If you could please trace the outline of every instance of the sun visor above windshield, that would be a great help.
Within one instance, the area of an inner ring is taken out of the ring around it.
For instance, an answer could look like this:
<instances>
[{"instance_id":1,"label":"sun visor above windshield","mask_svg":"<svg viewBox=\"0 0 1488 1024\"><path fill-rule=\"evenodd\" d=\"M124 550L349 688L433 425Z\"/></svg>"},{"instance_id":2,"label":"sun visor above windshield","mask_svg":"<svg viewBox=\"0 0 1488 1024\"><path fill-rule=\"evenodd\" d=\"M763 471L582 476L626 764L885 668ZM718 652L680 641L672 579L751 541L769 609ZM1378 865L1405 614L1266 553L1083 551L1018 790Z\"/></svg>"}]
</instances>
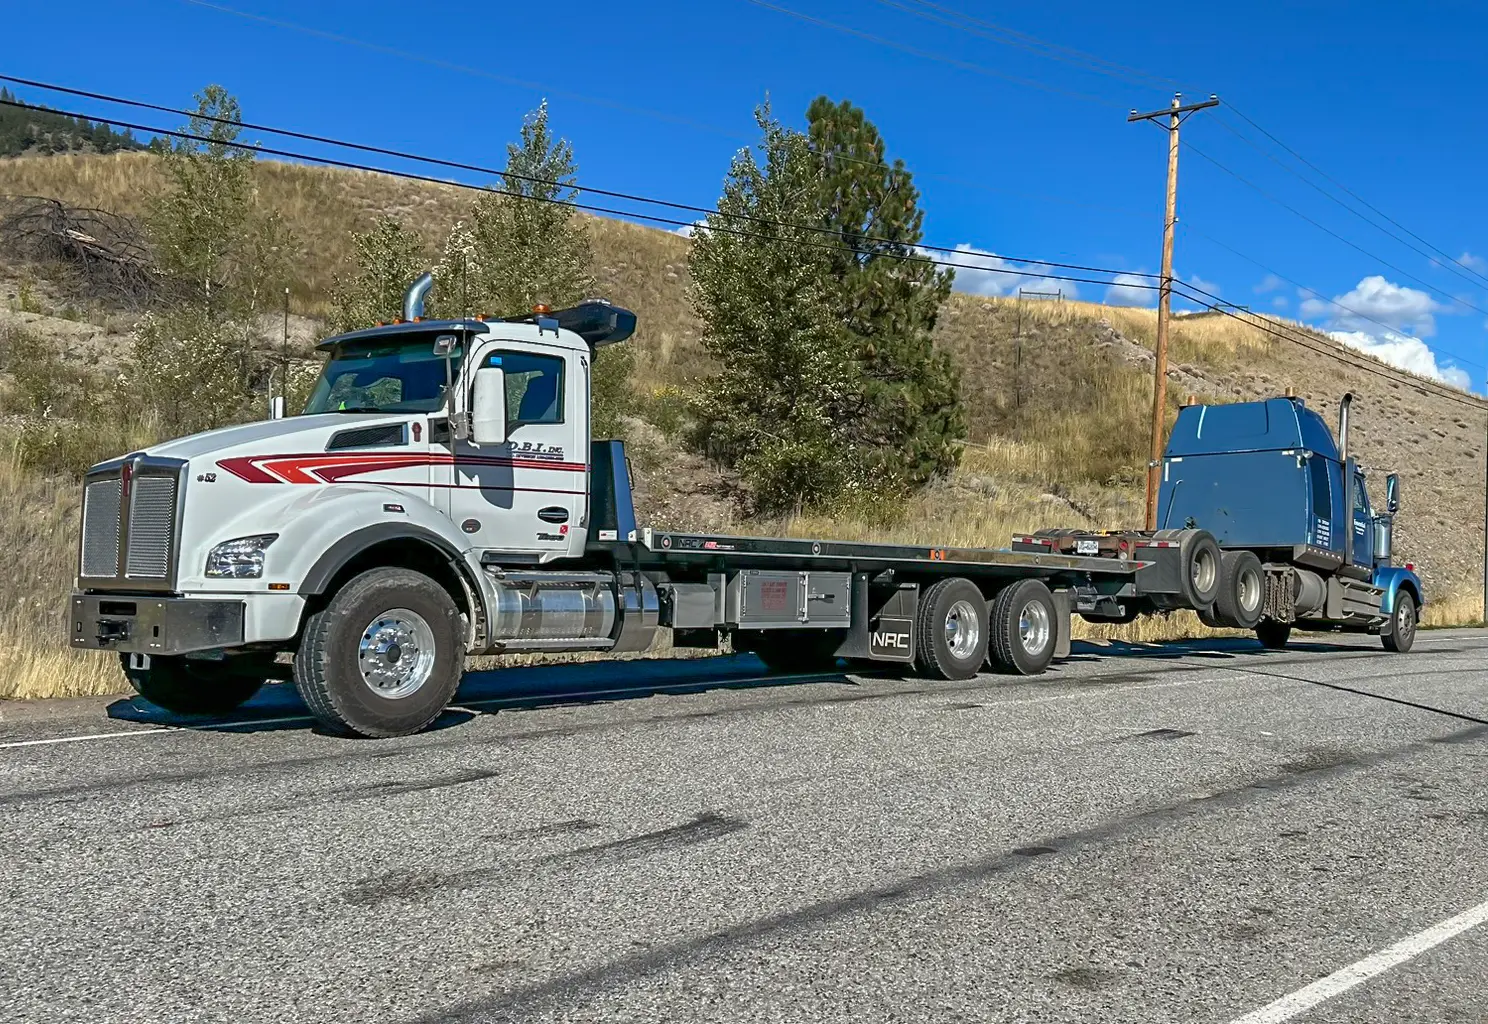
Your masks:
<instances>
[{"instance_id":1,"label":"sun visor above windshield","mask_svg":"<svg viewBox=\"0 0 1488 1024\"><path fill-rule=\"evenodd\" d=\"M389 339L403 335L428 333L432 336L442 332L461 331L480 334L487 330L487 325L477 320L423 320L398 323L349 332L327 338L317 344L316 349L327 350L349 342Z\"/></svg>"}]
</instances>

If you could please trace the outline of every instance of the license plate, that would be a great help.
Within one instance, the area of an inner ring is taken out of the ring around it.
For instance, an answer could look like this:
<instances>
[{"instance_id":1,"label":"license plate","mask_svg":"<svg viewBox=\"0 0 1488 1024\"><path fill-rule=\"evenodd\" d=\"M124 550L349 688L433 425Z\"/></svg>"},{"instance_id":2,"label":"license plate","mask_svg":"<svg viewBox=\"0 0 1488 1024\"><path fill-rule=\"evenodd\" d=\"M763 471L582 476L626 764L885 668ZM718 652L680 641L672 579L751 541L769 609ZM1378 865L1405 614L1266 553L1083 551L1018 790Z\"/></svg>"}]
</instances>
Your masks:
<instances>
[{"instance_id":1,"label":"license plate","mask_svg":"<svg viewBox=\"0 0 1488 1024\"><path fill-rule=\"evenodd\" d=\"M1075 546L1077 555L1099 555L1099 543L1095 540L1076 540Z\"/></svg>"}]
</instances>

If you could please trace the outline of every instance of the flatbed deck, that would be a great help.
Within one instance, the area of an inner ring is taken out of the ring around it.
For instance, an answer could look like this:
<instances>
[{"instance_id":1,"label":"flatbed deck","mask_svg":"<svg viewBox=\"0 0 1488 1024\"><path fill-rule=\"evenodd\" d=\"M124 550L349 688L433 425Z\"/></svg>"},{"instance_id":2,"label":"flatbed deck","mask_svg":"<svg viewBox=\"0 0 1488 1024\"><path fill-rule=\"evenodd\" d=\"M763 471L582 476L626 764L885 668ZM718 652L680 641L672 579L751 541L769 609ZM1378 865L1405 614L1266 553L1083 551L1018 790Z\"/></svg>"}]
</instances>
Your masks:
<instances>
[{"instance_id":1,"label":"flatbed deck","mask_svg":"<svg viewBox=\"0 0 1488 1024\"><path fill-rule=\"evenodd\" d=\"M1042 577L1065 575L1128 578L1154 563L1138 559L1023 552L999 548L941 547L884 543L683 533L643 528L633 532L628 540L595 542L589 546L611 552L627 548L631 557L623 561L639 562L642 568L675 566L777 569L782 568L825 571L878 572L893 570L904 574Z\"/></svg>"}]
</instances>

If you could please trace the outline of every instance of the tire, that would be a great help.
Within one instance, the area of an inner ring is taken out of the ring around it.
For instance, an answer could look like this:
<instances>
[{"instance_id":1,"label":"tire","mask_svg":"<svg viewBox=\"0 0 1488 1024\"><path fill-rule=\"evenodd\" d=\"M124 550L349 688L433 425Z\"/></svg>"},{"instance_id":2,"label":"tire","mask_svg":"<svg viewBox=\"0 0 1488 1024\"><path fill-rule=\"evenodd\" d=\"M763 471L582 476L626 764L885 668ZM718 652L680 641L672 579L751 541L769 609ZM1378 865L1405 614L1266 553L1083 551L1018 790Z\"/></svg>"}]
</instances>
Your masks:
<instances>
[{"instance_id":1,"label":"tire","mask_svg":"<svg viewBox=\"0 0 1488 1024\"><path fill-rule=\"evenodd\" d=\"M986 663L989 638L988 601L978 586L966 578L948 578L935 582L921 594L917 616L915 665L919 673L928 677L949 680L969 679L978 674Z\"/></svg>"},{"instance_id":2,"label":"tire","mask_svg":"<svg viewBox=\"0 0 1488 1024\"><path fill-rule=\"evenodd\" d=\"M295 680L298 691L314 716L330 731L344 735L391 737L419 732L440 715L458 688L466 656L460 613L453 599L438 583L421 573L401 568L377 568L361 574L344 585L325 607L308 618L295 659Z\"/></svg>"},{"instance_id":3,"label":"tire","mask_svg":"<svg viewBox=\"0 0 1488 1024\"><path fill-rule=\"evenodd\" d=\"M1011 584L1000 590L991 603L990 617L991 621L990 654L992 663L998 671L1006 674L1027 675L1041 674L1053 659L1058 637L1058 629L1067 628L1058 621L1051 593L1042 581L1030 579Z\"/></svg>"},{"instance_id":4,"label":"tire","mask_svg":"<svg viewBox=\"0 0 1488 1024\"><path fill-rule=\"evenodd\" d=\"M1412 649L1418 626L1418 614L1415 599L1409 591L1402 589L1397 593L1390 623L1391 631L1382 635L1382 641L1385 648L1391 652L1406 653Z\"/></svg>"},{"instance_id":5,"label":"tire","mask_svg":"<svg viewBox=\"0 0 1488 1024\"><path fill-rule=\"evenodd\" d=\"M1278 650L1285 648L1289 640L1293 628L1291 624L1267 619L1256 624L1255 629L1258 641L1267 649Z\"/></svg>"},{"instance_id":6,"label":"tire","mask_svg":"<svg viewBox=\"0 0 1488 1024\"><path fill-rule=\"evenodd\" d=\"M164 710L183 715L221 715L231 712L254 696L263 684L268 672L260 673L256 670L266 662L259 655L241 655L224 662L193 660L177 656L152 656L149 669L134 669L129 666L129 655L120 655L124 676L140 696Z\"/></svg>"},{"instance_id":7,"label":"tire","mask_svg":"<svg viewBox=\"0 0 1488 1024\"><path fill-rule=\"evenodd\" d=\"M1222 626L1240 629L1253 629L1261 619L1265 602L1265 575L1260 560L1253 552L1238 550L1222 552L1219 590L1213 608L1213 618Z\"/></svg>"},{"instance_id":8,"label":"tire","mask_svg":"<svg viewBox=\"0 0 1488 1024\"><path fill-rule=\"evenodd\" d=\"M781 629L760 631L742 631L734 634L733 647L735 651L753 653L765 663L767 670L774 673L799 673L828 671L835 667L837 659L836 652L843 639L842 631Z\"/></svg>"},{"instance_id":9,"label":"tire","mask_svg":"<svg viewBox=\"0 0 1488 1024\"><path fill-rule=\"evenodd\" d=\"M1180 542L1180 558L1182 565L1182 594L1189 607L1195 610L1201 610L1213 606L1220 591L1222 572L1222 553L1213 535L1204 530L1186 531Z\"/></svg>"}]
</instances>

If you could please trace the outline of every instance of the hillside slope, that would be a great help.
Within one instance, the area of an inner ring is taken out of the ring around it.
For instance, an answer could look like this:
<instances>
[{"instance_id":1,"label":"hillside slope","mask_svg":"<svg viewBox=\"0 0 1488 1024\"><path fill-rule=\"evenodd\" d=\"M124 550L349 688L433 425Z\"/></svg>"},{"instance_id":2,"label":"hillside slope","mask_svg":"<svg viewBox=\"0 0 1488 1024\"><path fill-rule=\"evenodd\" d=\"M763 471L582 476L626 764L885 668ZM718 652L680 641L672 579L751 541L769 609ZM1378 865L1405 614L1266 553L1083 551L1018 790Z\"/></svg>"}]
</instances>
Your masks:
<instances>
[{"instance_id":1,"label":"hillside slope","mask_svg":"<svg viewBox=\"0 0 1488 1024\"><path fill-rule=\"evenodd\" d=\"M642 515L665 527L1001 545L1013 531L1056 525L1139 526L1150 407L1154 313L1149 310L952 295L940 319L936 339L960 364L970 427L961 468L894 515L854 508L781 523L743 518L737 488L728 475L683 450L676 437L684 393L711 365L687 299L687 240L672 233L591 217L597 292L637 311L635 390L644 400L630 431ZM1418 565L1434 597L1476 594L1481 577L1486 403L1391 368L1314 332L1306 335L1318 352L1224 317L1178 319L1173 332L1169 390L1174 408L1185 393L1212 401L1245 400L1293 391L1331 419L1343 391L1354 392L1355 451L1366 467L1403 473L1405 497L1397 553ZM469 206L469 192L370 174L262 162L257 168L259 196L285 216L306 245L295 288L297 334L312 334L334 274L346 268L350 233L387 214L419 228L431 250ZM8 679L73 674L66 686L75 690L117 685L116 675L80 667L57 649L56 611L71 581L77 490L71 483L38 480L12 466L5 472L0 554L25 583L0 595L0 632L30 639L0 651L0 696ZM19 327L50 340L74 358L108 362L127 340L129 313L74 306L64 277L47 280L47 268L6 266L0 253L0 357L8 331ZM0 160L0 194L31 194L136 216L159 178L152 154L123 153ZM1478 609L1460 601L1439 612L1449 618L1476 617ZM1176 632L1193 626L1181 621L1148 628Z\"/></svg>"}]
</instances>

